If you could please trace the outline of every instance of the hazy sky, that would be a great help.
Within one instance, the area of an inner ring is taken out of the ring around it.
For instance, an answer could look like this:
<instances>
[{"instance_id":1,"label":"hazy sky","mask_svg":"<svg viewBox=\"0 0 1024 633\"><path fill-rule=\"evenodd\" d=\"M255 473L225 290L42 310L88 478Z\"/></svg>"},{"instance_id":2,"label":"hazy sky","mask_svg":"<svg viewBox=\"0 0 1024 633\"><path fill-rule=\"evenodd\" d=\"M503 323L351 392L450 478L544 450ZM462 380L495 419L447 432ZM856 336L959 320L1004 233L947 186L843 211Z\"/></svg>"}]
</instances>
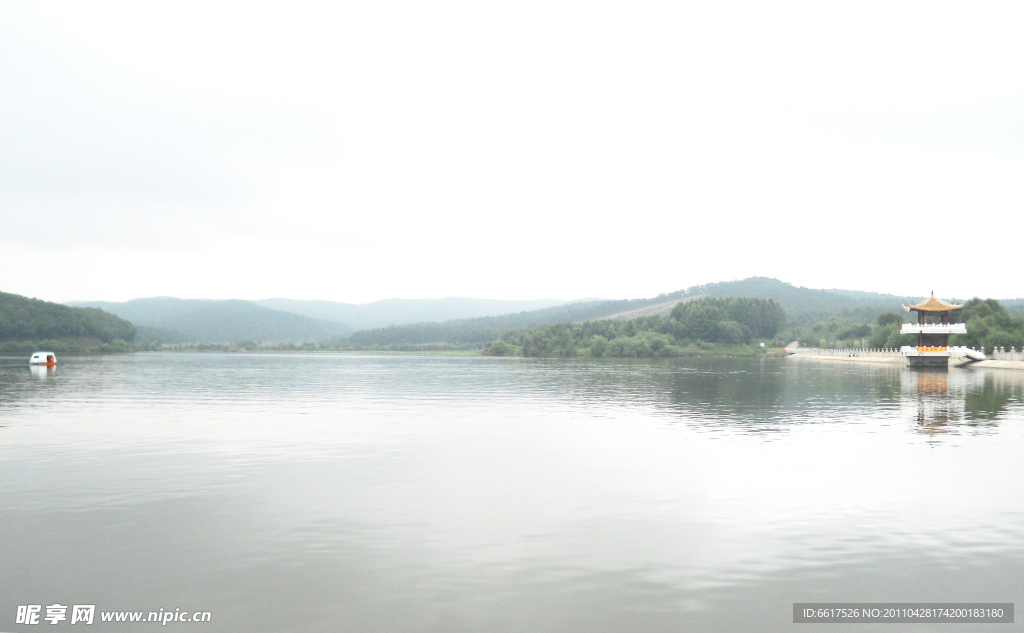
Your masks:
<instances>
[{"instance_id":1,"label":"hazy sky","mask_svg":"<svg viewBox=\"0 0 1024 633\"><path fill-rule=\"evenodd\" d=\"M0 290L54 300L123 299L157 295L223 298L293 297L361 302L390 297L470 296L500 298L645 297L708 282L763 274L810 287L838 287L914 294L1024 296L1024 4L899 3L519 2L197 3L0 3Z\"/></svg>"}]
</instances>

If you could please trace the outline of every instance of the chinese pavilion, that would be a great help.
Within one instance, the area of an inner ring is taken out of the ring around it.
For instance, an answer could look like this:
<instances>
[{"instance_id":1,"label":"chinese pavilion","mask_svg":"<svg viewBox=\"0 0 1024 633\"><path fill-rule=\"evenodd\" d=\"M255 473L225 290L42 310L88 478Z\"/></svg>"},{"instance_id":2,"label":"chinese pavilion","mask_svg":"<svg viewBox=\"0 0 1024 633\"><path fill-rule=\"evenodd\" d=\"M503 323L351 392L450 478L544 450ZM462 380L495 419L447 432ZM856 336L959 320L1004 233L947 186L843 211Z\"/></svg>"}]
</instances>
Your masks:
<instances>
[{"instance_id":1,"label":"chinese pavilion","mask_svg":"<svg viewBox=\"0 0 1024 633\"><path fill-rule=\"evenodd\" d=\"M905 323L902 327L901 334L913 334L917 336L917 346L904 346L901 350L910 367L947 367L951 356L951 351L948 342L950 334L966 334L966 325L962 323L950 323L950 313L961 309L962 305L951 304L935 297L933 292L931 297L914 306L903 306L905 312L917 312L917 323Z\"/></svg>"}]
</instances>

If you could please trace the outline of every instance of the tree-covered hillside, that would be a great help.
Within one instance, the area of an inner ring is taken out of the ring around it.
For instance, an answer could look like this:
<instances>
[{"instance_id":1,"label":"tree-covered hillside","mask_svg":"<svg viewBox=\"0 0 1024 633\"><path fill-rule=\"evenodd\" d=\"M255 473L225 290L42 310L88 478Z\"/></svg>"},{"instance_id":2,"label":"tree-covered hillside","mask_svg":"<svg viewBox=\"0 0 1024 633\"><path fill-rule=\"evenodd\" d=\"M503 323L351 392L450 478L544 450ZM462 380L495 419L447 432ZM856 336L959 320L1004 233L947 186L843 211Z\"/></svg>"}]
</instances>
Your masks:
<instances>
[{"instance_id":1,"label":"tree-covered hillside","mask_svg":"<svg viewBox=\"0 0 1024 633\"><path fill-rule=\"evenodd\" d=\"M628 357L675 356L709 350L708 345L730 346L734 352L739 347L749 354L752 350L745 347L759 341L769 341L777 334L785 318L783 309L773 300L738 298L717 298L707 297L677 305L667 317L653 316L624 320L590 320L582 323L532 326L524 329L508 331L484 349L484 354L495 355L551 356L574 356L578 355Z\"/></svg>"},{"instance_id":2,"label":"tree-covered hillside","mask_svg":"<svg viewBox=\"0 0 1024 633\"><path fill-rule=\"evenodd\" d=\"M290 342L321 341L351 333L352 329L342 324L308 317L258 305L253 302L238 300L183 299L168 297L154 297L123 302L79 302L75 305L90 305L115 313L139 326L139 340L168 344L191 342L220 343L243 341L277 343Z\"/></svg>"},{"instance_id":3,"label":"tree-covered hillside","mask_svg":"<svg viewBox=\"0 0 1024 633\"><path fill-rule=\"evenodd\" d=\"M94 308L78 308L7 293L0 293L0 341L35 341L78 338L93 339L107 343L117 340L131 342L135 337L135 328L131 323L116 316Z\"/></svg>"},{"instance_id":4,"label":"tree-covered hillside","mask_svg":"<svg viewBox=\"0 0 1024 633\"><path fill-rule=\"evenodd\" d=\"M914 344L915 336L901 334L901 328L904 323L913 321L913 316L899 310L881 313L872 324L860 323L841 317L832 317L807 326L791 326L782 331L777 340L797 340L803 346L830 348L854 348L862 346L872 348L894 348ZM953 335L950 340L950 345L962 345L989 350L998 347L1023 349L1024 345L1024 315L1009 311L999 300L974 298L964 303L962 309L951 313L951 322L965 322L968 331L967 335Z\"/></svg>"},{"instance_id":5,"label":"tree-covered hillside","mask_svg":"<svg viewBox=\"0 0 1024 633\"><path fill-rule=\"evenodd\" d=\"M951 338L951 343L955 345L966 345L972 347L983 347L988 350L997 347L1024 349L1024 315L1010 313L998 300L974 298L964 304L963 308L955 314L955 320L966 324L967 335L956 335Z\"/></svg>"},{"instance_id":6,"label":"tree-covered hillside","mask_svg":"<svg viewBox=\"0 0 1024 633\"><path fill-rule=\"evenodd\" d=\"M1012 313L1024 316L1024 299L1011 299L1007 300L1001 300L1000 302L1006 309L1008 311Z\"/></svg>"},{"instance_id":7,"label":"tree-covered hillside","mask_svg":"<svg viewBox=\"0 0 1024 633\"><path fill-rule=\"evenodd\" d=\"M579 303L505 315L453 320L440 323L422 323L399 325L360 331L353 334L345 340L335 340L333 344L352 346L358 348L378 348L405 349L411 346L440 344L459 348L480 346L494 340L503 332L532 325L579 321L591 318L597 318L627 309L635 302L628 301L614 302L596 301Z\"/></svg>"},{"instance_id":8,"label":"tree-covered hillside","mask_svg":"<svg viewBox=\"0 0 1024 633\"><path fill-rule=\"evenodd\" d=\"M117 303L90 303L144 326L139 335L141 340L169 343L198 342L254 342L269 343L310 342L339 349L425 350L450 349L478 349L509 331L545 325L574 324L604 319L625 320L655 314L665 317L681 301L691 302L701 298L754 298L774 301L787 315L780 336L814 345L860 341L868 337L875 343L893 343L903 339L891 333L892 322L881 329L875 323L880 315L901 311L901 303L915 303L919 298L858 291L808 289L768 278L756 277L742 280L707 284L643 299L582 301L499 315L435 322L431 320L452 311L497 310L531 303L460 299L422 300L388 300L362 306L320 301L265 300L261 302L190 300L161 297ZM346 315L371 322L405 319L420 315L424 321L362 330L350 335L351 329L334 321ZM1024 300L1010 300L1004 304L1011 312L1024 310ZM270 304L280 309L271 309L256 303ZM310 318L314 314L329 318Z\"/></svg>"},{"instance_id":9,"label":"tree-covered hillside","mask_svg":"<svg viewBox=\"0 0 1024 633\"><path fill-rule=\"evenodd\" d=\"M496 300L448 297L437 299L388 299L366 304L351 304L329 301L278 299L255 300L250 303L274 310L286 312L319 320L343 324L347 331L385 327L395 324L423 323L508 314L542 309L569 303L559 299L544 299L524 301ZM78 307L97 307L142 326L156 326L189 313L221 303L223 300L197 299L184 299L172 297L149 297L120 302L92 301L77 301L68 304Z\"/></svg>"},{"instance_id":10,"label":"tree-covered hillside","mask_svg":"<svg viewBox=\"0 0 1024 633\"><path fill-rule=\"evenodd\" d=\"M172 297L149 297L120 302L98 301L87 301L71 302L67 305L78 307L87 307L98 308L127 320L138 326L153 326L215 304L218 300L200 299L184 299Z\"/></svg>"},{"instance_id":11,"label":"tree-covered hillside","mask_svg":"<svg viewBox=\"0 0 1024 633\"><path fill-rule=\"evenodd\" d=\"M751 278L743 280L703 285L644 299L581 302L539 310L491 317L455 320L439 323L403 325L360 331L346 341L334 341L334 345L346 345L358 349L376 348L407 349L425 345L445 345L454 348L466 348L496 339L504 332L539 325L548 325L604 319L650 306L671 305L673 301L693 300L702 297L725 298L754 298L774 301L785 311L789 327L808 326L833 317L855 324L870 324L882 313L900 308L900 303L915 299L881 294L818 290L798 287L770 278Z\"/></svg>"},{"instance_id":12,"label":"tree-covered hillside","mask_svg":"<svg viewBox=\"0 0 1024 633\"><path fill-rule=\"evenodd\" d=\"M567 301L555 299L545 299L522 301L481 299L456 297L433 299L387 299L365 304L349 304L340 302L284 299L269 299L253 301L258 305L314 318L342 323L358 330L386 327L392 325L419 323L435 323L457 319L477 318L544 309L550 307L564 305Z\"/></svg>"},{"instance_id":13,"label":"tree-covered hillside","mask_svg":"<svg viewBox=\"0 0 1024 633\"><path fill-rule=\"evenodd\" d=\"M350 329L341 324L310 318L257 305L248 301L230 300L214 302L198 309L167 319L151 323L145 333L158 335L158 342L177 343L183 339L195 342L227 342L246 341L275 343L286 342L320 341L348 333Z\"/></svg>"},{"instance_id":14,"label":"tree-covered hillside","mask_svg":"<svg viewBox=\"0 0 1024 633\"><path fill-rule=\"evenodd\" d=\"M772 278L754 277L738 281L722 282L689 288L687 293L717 297L746 297L775 300L786 312L788 325L808 325L835 317L843 318L855 323L871 323L882 313L900 309L901 303L917 302L921 297L906 297L877 293L833 289L827 290L798 287Z\"/></svg>"}]
</instances>

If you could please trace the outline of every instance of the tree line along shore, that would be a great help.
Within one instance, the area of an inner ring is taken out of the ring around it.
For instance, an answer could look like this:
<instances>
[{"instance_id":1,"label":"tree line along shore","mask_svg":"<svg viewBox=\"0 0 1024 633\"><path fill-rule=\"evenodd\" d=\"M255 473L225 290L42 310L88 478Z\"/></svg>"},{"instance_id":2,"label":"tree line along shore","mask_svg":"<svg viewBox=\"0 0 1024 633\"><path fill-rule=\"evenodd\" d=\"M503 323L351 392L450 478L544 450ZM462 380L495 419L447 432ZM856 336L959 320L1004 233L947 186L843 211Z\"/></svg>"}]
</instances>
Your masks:
<instances>
[{"instance_id":1,"label":"tree line along shore","mask_svg":"<svg viewBox=\"0 0 1024 633\"><path fill-rule=\"evenodd\" d=\"M77 353L112 353L138 351L353 351L447 353L481 353L494 356L559 357L656 357L702 355L753 355L775 352L793 340L805 347L856 348L890 348L913 343L899 332L908 315L891 309L893 301L859 304L836 315L822 310L822 300L842 303L824 291L797 289L776 280L753 279L735 283L731 290L773 294L780 299L710 296L727 284L703 286L647 300L596 301L499 316L391 326L302 341L268 341L255 338L218 341L175 339L171 344L154 339L146 329L100 309L72 307L0 292L0 353L22 353L39 349ZM968 335L953 336L951 344L990 349L997 347L1024 349L1024 315L1009 310L998 300L972 298L954 317L968 324ZM257 322L257 333L268 329L266 316L236 302L222 302L235 314ZM272 313L269 324L295 326L288 319ZM632 317L664 306L672 306L668 312Z\"/></svg>"}]
</instances>

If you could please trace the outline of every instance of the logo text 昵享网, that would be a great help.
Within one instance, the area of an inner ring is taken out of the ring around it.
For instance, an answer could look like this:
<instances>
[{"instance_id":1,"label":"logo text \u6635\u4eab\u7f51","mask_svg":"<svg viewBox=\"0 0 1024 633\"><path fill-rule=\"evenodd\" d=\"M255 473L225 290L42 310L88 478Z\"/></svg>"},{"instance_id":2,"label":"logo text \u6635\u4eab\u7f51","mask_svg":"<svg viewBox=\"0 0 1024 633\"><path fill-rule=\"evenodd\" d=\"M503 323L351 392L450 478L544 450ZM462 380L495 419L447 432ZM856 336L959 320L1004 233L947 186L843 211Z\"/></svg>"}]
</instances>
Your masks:
<instances>
[{"instance_id":1,"label":"logo text \u6635\u4eab\u7f51","mask_svg":"<svg viewBox=\"0 0 1024 633\"><path fill-rule=\"evenodd\" d=\"M17 609L15 623L23 625L38 625L43 623L54 625L61 623L92 625L96 617L96 605L82 605L76 604L68 605L55 603L50 605L19 605ZM158 623L164 625L174 622L199 623L212 621L212 614L208 611L193 611L179 609L160 609L156 611L99 611L99 622ZM70 608L70 620L67 612Z\"/></svg>"}]
</instances>

